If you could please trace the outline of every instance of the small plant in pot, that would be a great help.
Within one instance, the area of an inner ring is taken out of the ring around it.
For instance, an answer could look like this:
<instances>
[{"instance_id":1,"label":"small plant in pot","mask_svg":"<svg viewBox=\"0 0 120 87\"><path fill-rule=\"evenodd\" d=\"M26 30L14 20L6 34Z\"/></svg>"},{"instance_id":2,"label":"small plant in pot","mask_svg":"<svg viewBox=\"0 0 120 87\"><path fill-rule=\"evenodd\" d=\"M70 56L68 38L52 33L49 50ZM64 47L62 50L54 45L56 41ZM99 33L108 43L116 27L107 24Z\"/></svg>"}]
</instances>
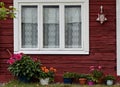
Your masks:
<instances>
[{"instance_id":1,"label":"small plant in pot","mask_svg":"<svg viewBox=\"0 0 120 87\"><path fill-rule=\"evenodd\" d=\"M95 84L96 80L91 74L88 74L87 77L87 84L90 85L90 86Z\"/></svg>"},{"instance_id":2,"label":"small plant in pot","mask_svg":"<svg viewBox=\"0 0 120 87\"><path fill-rule=\"evenodd\" d=\"M106 75L104 79L107 86L108 85L113 85L114 83L115 77L111 75Z\"/></svg>"},{"instance_id":3,"label":"small plant in pot","mask_svg":"<svg viewBox=\"0 0 120 87\"><path fill-rule=\"evenodd\" d=\"M39 69L41 69L39 75L39 77L38 77L40 81L40 84L43 85L48 85L50 81L51 82L54 82L54 78L56 71L56 69L52 67L48 68L45 66L43 66Z\"/></svg>"},{"instance_id":4,"label":"small plant in pot","mask_svg":"<svg viewBox=\"0 0 120 87\"><path fill-rule=\"evenodd\" d=\"M87 79L87 75L85 74L79 74L79 83L82 85L86 84Z\"/></svg>"},{"instance_id":5,"label":"small plant in pot","mask_svg":"<svg viewBox=\"0 0 120 87\"><path fill-rule=\"evenodd\" d=\"M75 74L71 72L65 72L63 75L63 80L65 84L72 84L73 80Z\"/></svg>"},{"instance_id":6,"label":"small plant in pot","mask_svg":"<svg viewBox=\"0 0 120 87\"><path fill-rule=\"evenodd\" d=\"M102 66L95 66L97 67L93 66L88 67L90 68L90 74L92 74L92 76L96 79L95 83L102 84L103 83L104 73L102 71Z\"/></svg>"}]
</instances>

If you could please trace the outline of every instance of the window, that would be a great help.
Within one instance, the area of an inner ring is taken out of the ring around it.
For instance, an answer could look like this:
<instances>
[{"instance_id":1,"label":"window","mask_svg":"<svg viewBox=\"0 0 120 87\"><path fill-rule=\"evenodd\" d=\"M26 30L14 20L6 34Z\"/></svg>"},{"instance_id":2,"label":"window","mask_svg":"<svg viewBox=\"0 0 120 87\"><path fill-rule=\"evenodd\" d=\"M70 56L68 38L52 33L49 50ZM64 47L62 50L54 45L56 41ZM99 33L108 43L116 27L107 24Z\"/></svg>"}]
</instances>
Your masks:
<instances>
[{"instance_id":1,"label":"window","mask_svg":"<svg viewBox=\"0 0 120 87\"><path fill-rule=\"evenodd\" d=\"M14 20L14 52L22 52L32 54L89 54L89 13L88 9L89 5L88 0L58 0L60 1L54 0L33 0L35 1L29 0L14 0L14 5L16 9L18 9L16 17Z\"/></svg>"}]
</instances>

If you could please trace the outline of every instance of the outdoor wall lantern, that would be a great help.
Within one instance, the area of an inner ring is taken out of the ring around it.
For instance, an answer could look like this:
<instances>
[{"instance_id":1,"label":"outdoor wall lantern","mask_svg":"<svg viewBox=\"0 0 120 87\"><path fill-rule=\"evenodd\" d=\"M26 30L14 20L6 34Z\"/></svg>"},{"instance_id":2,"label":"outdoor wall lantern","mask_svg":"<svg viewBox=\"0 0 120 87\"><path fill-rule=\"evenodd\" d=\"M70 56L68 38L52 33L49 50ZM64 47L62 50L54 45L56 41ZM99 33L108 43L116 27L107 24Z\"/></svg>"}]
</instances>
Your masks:
<instances>
[{"instance_id":1,"label":"outdoor wall lantern","mask_svg":"<svg viewBox=\"0 0 120 87\"><path fill-rule=\"evenodd\" d=\"M101 4L100 9L100 13L98 13L98 18L95 20L101 23L99 24L103 24L106 20L107 22L107 18L106 18L104 13L103 12L103 6Z\"/></svg>"}]
</instances>

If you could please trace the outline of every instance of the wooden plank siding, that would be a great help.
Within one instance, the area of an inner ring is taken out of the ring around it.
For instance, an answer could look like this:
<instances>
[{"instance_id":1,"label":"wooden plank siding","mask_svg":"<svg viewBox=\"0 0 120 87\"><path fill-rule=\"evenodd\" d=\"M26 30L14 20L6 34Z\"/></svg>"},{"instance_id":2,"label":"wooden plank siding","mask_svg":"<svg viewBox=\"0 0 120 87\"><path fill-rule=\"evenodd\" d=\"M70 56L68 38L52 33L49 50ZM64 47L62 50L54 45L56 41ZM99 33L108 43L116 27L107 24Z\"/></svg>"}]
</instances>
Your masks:
<instances>
[{"instance_id":1,"label":"wooden plank siding","mask_svg":"<svg viewBox=\"0 0 120 87\"><path fill-rule=\"evenodd\" d=\"M103 70L106 73L115 74L116 72L116 31L116 0L89 0L90 4L89 5L90 18L89 22L90 38L90 51L89 55L32 55L30 56L35 57L41 60L42 64L50 67L51 66L57 68L57 72L55 80L58 81L62 82L62 75L64 71L78 72L81 73L89 73L89 66L93 65L97 66L102 64ZM8 65L6 62L9 57L9 55L6 50L7 49L9 49L12 53L13 51L13 21L10 19L9 19L5 21L0 21L0 82L4 82L9 80L8 77L12 77L11 76L7 69ZM104 7L104 13L105 13L108 20L108 21L101 25L99 22L96 22L97 14L99 13L101 3ZM11 5L13 4L13 0L0 0L6 3L7 5Z\"/></svg>"}]
</instances>

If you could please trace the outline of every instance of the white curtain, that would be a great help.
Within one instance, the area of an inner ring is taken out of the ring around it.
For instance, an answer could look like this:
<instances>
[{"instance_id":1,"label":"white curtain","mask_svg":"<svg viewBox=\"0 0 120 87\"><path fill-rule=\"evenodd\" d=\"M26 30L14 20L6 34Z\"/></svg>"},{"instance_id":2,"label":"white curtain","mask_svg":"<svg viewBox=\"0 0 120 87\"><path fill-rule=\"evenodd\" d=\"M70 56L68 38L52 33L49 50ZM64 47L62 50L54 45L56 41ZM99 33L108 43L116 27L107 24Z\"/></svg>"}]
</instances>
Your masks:
<instances>
[{"instance_id":1,"label":"white curtain","mask_svg":"<svg viewBox=\"0 0 120 87\"><path fill-rule=\"evenodd\" d=\"M81 46L81 7L79 6L65 6L65 47L68 48L80 48Z\"/></svg>"},{"instance_id":2,"label":"white curtain","mask_svg":"<svg viewBox=\"0 0 120 87\"><path fill-rule=\"evenodd\" d=\"M37 32L38 32L37 27L38 26L37 23L38 18L37 15L37 6L22 6L22 16L21 14L22 18L22 36L21 34L22 38L21 36L22 40L22 48L36 48L38 44L38 39L37 41L38 37Z\"/></svg>"},{"instance_id":3,"label":"white curtain","mask_svg":"<svg viewBox=\"0 0 120 87\"><path fill-rule=\"evenodd\" d=\"M59 7L57 6L44 6L43 9L43 20L44 24L43 29L43 47L46 48L58 48L59 46Z\"/></svg>"}]
</instances>

